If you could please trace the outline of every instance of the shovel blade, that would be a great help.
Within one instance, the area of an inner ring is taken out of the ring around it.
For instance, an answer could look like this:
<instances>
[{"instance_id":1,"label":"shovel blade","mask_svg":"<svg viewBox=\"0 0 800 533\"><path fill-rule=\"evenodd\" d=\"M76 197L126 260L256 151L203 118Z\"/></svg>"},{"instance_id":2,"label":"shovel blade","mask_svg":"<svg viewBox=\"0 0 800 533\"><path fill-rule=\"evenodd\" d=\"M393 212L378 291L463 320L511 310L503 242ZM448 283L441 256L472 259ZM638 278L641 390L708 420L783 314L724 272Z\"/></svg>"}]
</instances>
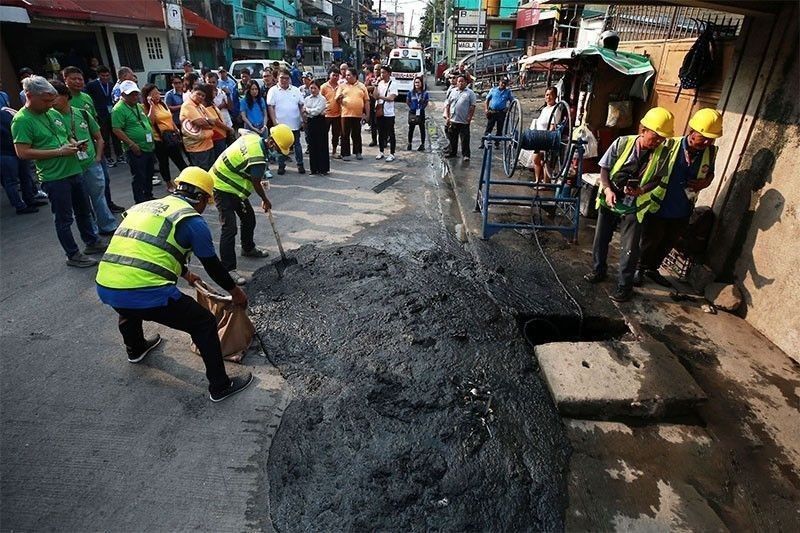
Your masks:
<instances>
[{"instance_id":1,"label":"shovel blade","mask_svg":"<svg viewBox=\"0 0 800 533\"><path fill-rule=\"evenodd\" d=\"M283 272L290 266L298 264L297 258L289 257L285 257L273 263L279 277L283 277Z\"/></svg>"}]
</instances>

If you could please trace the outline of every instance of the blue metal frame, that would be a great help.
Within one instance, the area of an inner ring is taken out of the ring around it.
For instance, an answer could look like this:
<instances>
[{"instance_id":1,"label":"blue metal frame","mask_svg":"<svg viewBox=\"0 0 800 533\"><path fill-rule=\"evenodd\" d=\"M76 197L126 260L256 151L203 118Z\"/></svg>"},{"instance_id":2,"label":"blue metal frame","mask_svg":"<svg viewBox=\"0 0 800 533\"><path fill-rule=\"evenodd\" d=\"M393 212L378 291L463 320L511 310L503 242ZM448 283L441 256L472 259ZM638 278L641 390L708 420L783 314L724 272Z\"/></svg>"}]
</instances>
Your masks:
<instances>
[{"instance_id":1,"label":"blue metal frame","mask_svg":"<svg viewBox=\"0 0 800 533\"><path fill-rule=\"evenodd\" d=\"M585 142L581 140L571 142L561 174L555 177L556 183L547 184L524 181L499 179L494 181L491 177L494 142L512 141L512 136L484 135L481 141L485 147L483 154L475 205L475 210L482 213L482 239L486 240L503 229L529 229L558 231L567 236L571 234L573 242L577 242L580 217L580 193L584 147ZM502 223L489 221L491 205L513 205L531 208L531 222ZM541 207L553 207L569 220L569 225L545 225L541 223ZM492 185L498 185L533 188L535 195L492 195L491 190ZM572 160L576 153L578 163L574 183L569 185L566 179ZM538 187L543 187L554 190L554 196L540 196ZM535 208L540 209L537 221Z\"/></svg>"}]
</instances>

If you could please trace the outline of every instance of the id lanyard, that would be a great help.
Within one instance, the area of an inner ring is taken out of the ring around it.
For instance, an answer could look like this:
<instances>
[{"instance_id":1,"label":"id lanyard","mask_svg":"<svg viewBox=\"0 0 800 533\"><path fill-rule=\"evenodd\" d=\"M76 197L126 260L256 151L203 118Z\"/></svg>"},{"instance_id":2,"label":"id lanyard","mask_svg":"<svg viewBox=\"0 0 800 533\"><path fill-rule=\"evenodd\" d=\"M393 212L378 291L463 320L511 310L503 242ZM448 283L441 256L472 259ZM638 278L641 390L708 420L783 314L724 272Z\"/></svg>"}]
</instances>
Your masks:
<instances>
[{"instance_id":1,"label":"id lanyard","mask_svg":"<svg viewBox=\"0 0 800 533\"><path fill-rule=\"evenodd\" d=\"M135 106L136 111L134 113L138 122L139 122L143 129L145 133L145 138L146 142L153 142L152 132L148 130L147 126L143 119L144 115L140 108L138 102Z\"/></svg>"},{"instance_id":2,"label":"id lanyard","mask_svg":"<svg viewBox=\"0 0 800 533\"><path fill-rule=\"evenodd\" d=\"M64 144L68 143L69 139L66 139L62 142L59 132L60 130L55 125L52 120L48 112L43 113L46 118L46 123L44 124L47 130L55 137L57 142L60 148Z\"/></svg>"}]
</instances>

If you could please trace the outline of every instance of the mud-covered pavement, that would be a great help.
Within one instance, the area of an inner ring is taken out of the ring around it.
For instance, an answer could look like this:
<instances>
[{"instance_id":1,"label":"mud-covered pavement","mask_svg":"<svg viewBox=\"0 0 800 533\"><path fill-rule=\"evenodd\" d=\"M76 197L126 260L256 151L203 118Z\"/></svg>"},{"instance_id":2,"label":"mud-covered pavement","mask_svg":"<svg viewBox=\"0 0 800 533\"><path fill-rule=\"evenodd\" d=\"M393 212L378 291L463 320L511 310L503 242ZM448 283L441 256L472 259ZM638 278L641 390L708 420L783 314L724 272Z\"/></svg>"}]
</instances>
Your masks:
<instances>
[{"instance_id":1,"label":"mud-covered pavement","mask_svg":"<svg viewBox=\"0 0 800 533\"><path fill-rule=\"evenodd\" d=\"M252 314L270 357L291 386L291 400L270 449L268 469L271 519L276 530L428 529L459 530L562 530L568 448L559 417L536 370L533 354L520 335L514 319L491 302L486 286L504 282L496 272L483 272L452 237L449 201L439 176L438 156L417 156L396 186L406 205L398 214L361 232L349 244L325 246L306 245L291 253L299 260L280 280L270 266L257 271L248 287Z\"/></svg>"}]
</instances>

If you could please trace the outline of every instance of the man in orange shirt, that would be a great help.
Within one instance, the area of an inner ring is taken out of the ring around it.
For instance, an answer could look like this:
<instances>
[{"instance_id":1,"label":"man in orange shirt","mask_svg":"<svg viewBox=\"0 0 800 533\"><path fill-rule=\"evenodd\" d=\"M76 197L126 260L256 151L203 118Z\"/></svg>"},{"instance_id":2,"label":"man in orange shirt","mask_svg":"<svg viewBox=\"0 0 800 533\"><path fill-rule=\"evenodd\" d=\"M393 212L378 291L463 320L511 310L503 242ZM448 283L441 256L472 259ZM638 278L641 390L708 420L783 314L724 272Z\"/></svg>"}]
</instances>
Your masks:
<instances>
[{"instance_id":1,"label":"man in orange shirt","mask_svg":"<svg viewBox=\"0 0 800 533\"><path fill-rule=\"evenodd\" d=\"M339 71L333 68L329 74L329 80L320 86L320 92L326 100L327 104L325 114L328 130L331 134L332 157L339 158L342 156L337 156L336 152L341 136L341 109L336 97L336 92L339 85Z\"/></svg>"},{"instance_id":2,"label":"man in orange shirt","mask_svg":"<svg viewBox=\"0 0 800 533\"><path fill-rule=\"evenodd\" d=\"M346 75L346 83L339 85L336 94L336 99L341 106L342 126L341 154L344 161L350 161L351 148L350 143L352 138L353 152L358 160L362 159L361 120L369 120L369 95L365 85L359 81L355 69L349 68Z\"/></svg>"}]
</instances>

